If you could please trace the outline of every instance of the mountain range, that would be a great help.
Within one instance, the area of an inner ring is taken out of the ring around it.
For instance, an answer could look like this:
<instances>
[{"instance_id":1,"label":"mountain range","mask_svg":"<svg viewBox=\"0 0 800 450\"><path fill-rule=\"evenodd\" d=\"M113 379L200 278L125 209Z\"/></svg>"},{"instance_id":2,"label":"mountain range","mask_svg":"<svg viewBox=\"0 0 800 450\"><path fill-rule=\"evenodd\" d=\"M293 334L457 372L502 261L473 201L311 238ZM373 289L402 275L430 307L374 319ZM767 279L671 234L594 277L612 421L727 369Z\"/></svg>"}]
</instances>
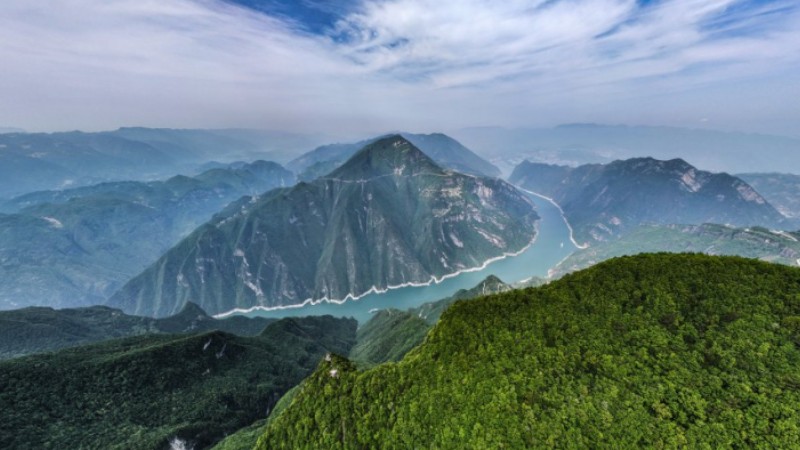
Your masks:
<instances>
[{"instance_id":1,"label":"mountain range","mask_svg":"<svg viewBox=\"0 0 800 450\"><path fill-rule=\"evenodd\" d=\"M644 223L664 224L675 223L700 224L709 222L742 226L754 226L779 227L784 221L784 217L747 183L726 173L713 173L700 170L680 159L662 161L651 158L636 158L603 164L594 164L572 167L523 162L514 169L509 181L524 188L551 198L561 206L565 216L573 228L576 239L581 242L593 242L610 240Z\"/></svg>"},{"instance_id":2,"label":"mountain range","mask_svg":"<svg viewBox=\"0 0 800 450\"><path fill-rule=\"evenodd\" d=\"M101 304L126 281L144 269L168 249L231 202L245 195L257 195L276 187L292 185L294 176L276 163L258 161L253 163L230 168L212 169L194 177L176 176L165 181L149 182L113 182L66 190L29 193L6 202L1 207L10 214L0 214L0 302L0 310L31 305L69 307Z\"/></svg>"},{"instance_id":3,"label":"mountain range","mask_svg":"<svg viewBox=\"0 0 800 450\"><path fill-rule=\"evenodd\" d=\"M0 134L0 198L9 198L40 190L62 189L111 181L148 181L166 178L177 173L191 173L197 166L213 159L221 159L225 161L267 159L285 161L289 156L320 141L316 138L279 132L248 130L191 130L132 128L123 128L114 131L90 133L78 132L46 133L14 133Z\"/></svg>"},{"instance_id":4,"label":"mountain range","mask_svg":"<svg viewBox=\"0 0 800 450\"><path fill-rule=\"evenodd\" d=\"M517 165L527 159L546 163L571 166L598 163L608 163L614 160L648 156L664 160L679 158L692 162L696 166L715 171L732 173L785 171L793 167L800 167L800 139L793 137L672 127L610 125L586 123L560 125L552 128L514 128L484 127L463 129L450 133L455 137L503 169L504 174L508 174Z\"/></svg>"},{"instance_id":5,"label":"mountain range","mask_svg":"<svg viewBox=\"0 0 800 450\"><path fill-rule=\"evenodd\" d=\"M433 278L482 265L486 260L525 248L534 239L537 216L530 201L510 185L498 179L474 177L443 169L405 138L395 135L372 142L325 177L235 203L163 255L159 260L113 295L109 304L134 314L160 316L174 314L189 300L213 314L239 308L288 306L301 304L312 299L340 299L398 285L430 282Z\"/></svg>"}]
</instances>

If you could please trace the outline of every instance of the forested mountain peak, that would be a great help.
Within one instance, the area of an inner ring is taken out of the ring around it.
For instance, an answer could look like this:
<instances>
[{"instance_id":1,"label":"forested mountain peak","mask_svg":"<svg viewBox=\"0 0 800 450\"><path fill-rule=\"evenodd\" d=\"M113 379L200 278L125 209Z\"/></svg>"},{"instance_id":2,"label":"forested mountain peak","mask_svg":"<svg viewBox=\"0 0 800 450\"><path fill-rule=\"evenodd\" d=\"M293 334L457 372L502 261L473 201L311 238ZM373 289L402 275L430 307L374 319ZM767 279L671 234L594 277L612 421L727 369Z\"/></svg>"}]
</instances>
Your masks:
<instances>
[{"instance_id":1,"label":"forested mountain peak","mask_svg":"<svg viewBox=\"0 0 800 450\"><path fill-rule=\"evenodd\" d=\"M734 445L790 447L800 440L796 420L800 403L798 372L800 327L800 269L734 257L715 257L693 254L646 254L614 259L537 288L515 290L467 302L459 302L447 310L422 344L397 363L357 372L348 360L335 358L322 362L285 411L273 420L257 445L257 449L308 448L551 448L560 444L586 448L714 448Z\"/></svg>"}]
</instances>

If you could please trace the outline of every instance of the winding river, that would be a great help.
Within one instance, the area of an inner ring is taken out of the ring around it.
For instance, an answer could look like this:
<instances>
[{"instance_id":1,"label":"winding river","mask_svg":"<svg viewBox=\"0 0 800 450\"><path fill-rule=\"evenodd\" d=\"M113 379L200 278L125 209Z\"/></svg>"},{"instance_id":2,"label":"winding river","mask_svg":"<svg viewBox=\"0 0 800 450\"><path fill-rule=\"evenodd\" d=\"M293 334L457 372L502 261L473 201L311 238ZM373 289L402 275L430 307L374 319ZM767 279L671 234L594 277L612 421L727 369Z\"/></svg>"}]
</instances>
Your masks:
<instances>
[{"instance_id":1,"label":"winding river","mask_svg":"<svg viewBox=\"0 0 800 450\"><path fill-rule=\"evenodd\" d=\"M533 276L546 277L547 272L576 249L571 239L571 232L558 207L547 199L528 193L536 206L541 219L539 223L539 233L534 243L525 251L517 255L494 261L481 270L465 272L437 283L424 286L412 286L393 289L383 293L371 293L357 300L350 300L340 304L326 303L269 311L258 310L243 314L252 317L256 316L278 318L328 314L339 317L354 317L361 324L365 323L375 310L389 308L406 309L450 296L458 290L472 288L489 275L494 275L507 283L522 281Z\"/></svg>"}]
</instances>

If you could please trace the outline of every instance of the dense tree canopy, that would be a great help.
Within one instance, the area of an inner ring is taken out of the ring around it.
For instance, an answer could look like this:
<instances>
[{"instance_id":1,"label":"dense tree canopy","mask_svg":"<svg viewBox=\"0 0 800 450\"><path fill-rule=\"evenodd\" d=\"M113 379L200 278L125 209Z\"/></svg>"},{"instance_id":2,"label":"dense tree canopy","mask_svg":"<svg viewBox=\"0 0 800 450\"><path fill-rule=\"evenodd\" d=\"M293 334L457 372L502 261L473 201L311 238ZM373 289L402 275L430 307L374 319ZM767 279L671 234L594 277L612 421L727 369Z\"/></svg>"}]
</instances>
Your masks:
<instances>
[{"instance_id":1,"label":"dense tree canopy","mask_svg":"<svg viewBox=\"0 0 800 450\"><path fill-rule=\"evenodd\" d=\"M384 364L361 372L348 360L336 357L324 362L304 383L292 404L266 428L257 449L424 448L581 448L682 447L697 448L752 447L792 448L800 446L800 273L798 269L739 258L680 254L652 254L614 259L542 287L508 292L468 302L459 302L447 310L421 346L410 352L401 362Z\"/></svg>"},{"instance_id":2,"label":"dense tree canopy","mask_svg":"<svg viewBox=\"0 0 800 450\"><path fill-rule=\"evenodd\" d=\"M311 373L327 352L348 352L355 340L356 320L319 317L283 319L268 326L260 336L240 337L218 331L191 335L149 335L126 338L47 354L18 358L0 363L0 449L164 449L172 439L182 439L188 447L205 448L228 434L267 416L281 396Z\"/></svg>"}]
</instances>

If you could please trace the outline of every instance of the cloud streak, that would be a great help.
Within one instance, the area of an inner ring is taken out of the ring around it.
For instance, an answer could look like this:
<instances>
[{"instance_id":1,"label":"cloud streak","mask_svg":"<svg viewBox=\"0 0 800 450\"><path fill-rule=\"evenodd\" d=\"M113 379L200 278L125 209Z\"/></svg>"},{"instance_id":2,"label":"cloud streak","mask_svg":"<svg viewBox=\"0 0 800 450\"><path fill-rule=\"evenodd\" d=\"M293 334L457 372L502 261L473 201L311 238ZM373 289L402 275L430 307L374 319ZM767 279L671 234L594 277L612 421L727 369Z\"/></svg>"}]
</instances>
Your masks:
<instances>
[{"instance_id":1,"label":"cloud streak","mask_svg":"<svg viewBox=\"0 0 800 450\"><path fill-rule=\"evenodd\" d=\"M752 130L790 132L800 118L786 103L789 95L800 96L800 81L795 74L800 65L800 12L794 1L745 2L740 0L665 0L643 4L634 0L463 1L405 0L365 1L342 15L334 26L311 34L301 18L278 17L215 0L64 0L57 2L5 1L0 16L0 99L0 123L34 129L100 129L126 125L193 127L242 126L355 135L392 129L430 130L479 125L547 125L565 121L587 121L702 125ZM729 111L732 105L740 108L738 117Z\"/></svg>"}]
</instances>

